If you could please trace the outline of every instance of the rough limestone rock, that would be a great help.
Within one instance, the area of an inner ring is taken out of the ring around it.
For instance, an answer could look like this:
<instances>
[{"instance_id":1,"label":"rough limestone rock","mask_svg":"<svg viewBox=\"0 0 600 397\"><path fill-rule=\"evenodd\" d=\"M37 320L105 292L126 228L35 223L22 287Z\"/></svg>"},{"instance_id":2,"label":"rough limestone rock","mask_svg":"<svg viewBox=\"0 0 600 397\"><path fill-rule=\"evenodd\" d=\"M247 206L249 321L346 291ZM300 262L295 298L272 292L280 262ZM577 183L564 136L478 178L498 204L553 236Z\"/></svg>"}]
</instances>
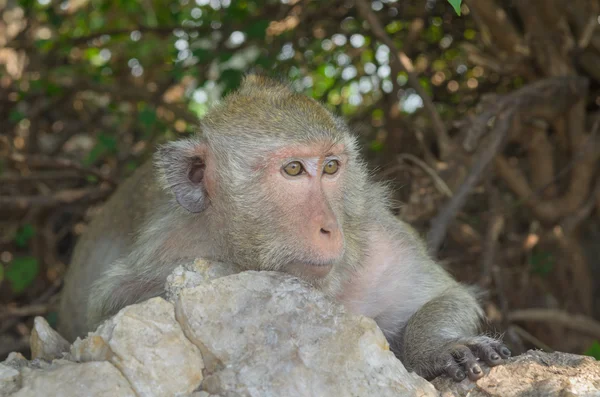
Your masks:
<instances>
[{"instance_id":1,"label":"rough limestone rock","mask_svg":"<svg viewBox=\"0 0 600 397\"><path fill-rule=\"evenodd\" d=\"M408 372L390 350L382 332L371 319L346 313L343 307L326 298L323 294L296 278L281 273L249 271L215 280L197 287L180 291L176 304L176 313L187 337L201 348L209 374L201 387L207 392L227 396L308 396L313 395L400 396L434 396L438 394L429 383L414 374Z\"/></svg>"},{"instance_id":2,"label":"rough limestone rock","mask_svg":"<svg viewBox=\"0 0 600 397\"><path fill-rule=\"evenodd\" d=\"M142 303L126 307L99 327L90 339L97 341L98 345L91 343L86 347L89 349L71 353L80 359L84 357L91 360L108 360L118 368L132 386L138 396L170 396L190 394L199 386L203 378L202 373L204 366L199 349L186 338L175 318L173 305L158 296ZM92 352L96 352L100 355L95 358Z\"/></svg>"},{"instance_id":3,"label":"rough limestone rock","mask_svg":"<svg viewBox=\"0 0 600 397\"><path fill-rule=\"evenodd\" d=\"M45 396L78 397L82 396L91 397L100 396L127 397L136 397L135 393L127 381L115 366L108 362L93 362L77 364L63 360L56 360L50 367L42 369L34 369L26 367L21 370L21 388L15 394L8 394L14 397L38 397Z\"/></svg>"},{"instance_id":4,"label":"rough limestone rock","mask_svg":"<svg viewBox=\"0 0 600 397\"><path fill-rule=\"evenodd\" d=\"M48 324L46 320L41 317L36 317L34 320L34 327L31 334L30 341L30 346L33 360L34 359L38 358L46 360L51 360L62 357L62 353L69 350L69 343L57 332Z\"/></svg>"},{"instance_id":5,"label":"rough limestone rock","mask_svg":"<svg viewBox=\"0 0 600 397\"><path fill-rule=\"evenodd\" d=\"M0 397L8 396L15 392L19 390L21 386L21 376L19 370L4 364L0 364Z\"/></svg>"},{"instance_id":6,"label":"rough limestone rock","mask_svg":"<svg viewBox=\"0 0 600 397\"><path fill-rule=\"evenodd\" d=\"M222 263L198 260L193 263L178 267L166 281L166 299L156 298L125 308L83 339L78 339L70 346L41 318L36 319L31 341L34 360L29 360L17 353L12 353L0 365L0 396L174 396L197 397L260 396L466 396L475 397L600 396L600 363L592 358L562 353L549 354L536 351L512 358L504 365L485 370L487 375L475 383L468 380L458 383L442 376L430 383L405 369L390 351L384 336L373 320L349 314L342 307L295 277L275 272L240 272L240 268Z\"/></svg>"},{"instance_id":7,"label":"rough limestone rock","mask_svg":"<svg viewBox=\"0 0 600 397\"><path fill-rule=\"evenodd\" d=\"M484 369L486 375L475 383L466 380L459 383L455 383L447 378L439 377L432 382L438 390L442 391L441 397L546 397L550 396L565 397L600 397L600 362L591 357L582 356L558 352L550 353L532 350L524 354L511 358L506 364L489 369Z\"/></svg>"},{"instance_id":8,"label":"rough limestone rock","mask_svg":"<svg viewBox=\"0 0 600 397\"><path fill-rule=\"evenodd\" d=\"M232 264L214 261L210 261L203 259L197 259L192 263L179 266L167 277L167 281L165 286L166 292L166 298L173 303L178 297L180 291L185 288L192 288L218 278L224 277L242 272L244 270Z\"/></svg>"}]
</instances>

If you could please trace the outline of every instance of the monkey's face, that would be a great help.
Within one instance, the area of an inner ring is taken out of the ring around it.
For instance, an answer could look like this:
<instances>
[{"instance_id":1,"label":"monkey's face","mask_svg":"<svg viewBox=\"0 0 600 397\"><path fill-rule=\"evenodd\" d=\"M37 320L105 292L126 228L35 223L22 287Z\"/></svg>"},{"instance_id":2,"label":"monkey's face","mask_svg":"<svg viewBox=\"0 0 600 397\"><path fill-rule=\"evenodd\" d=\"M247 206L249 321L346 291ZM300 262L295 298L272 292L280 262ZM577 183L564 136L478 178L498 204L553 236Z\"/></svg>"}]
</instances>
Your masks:
<instances>
[{"instance_id":1,"label":"monkey's face","mask_svg":"<svg viewBox=\"0 0 600 397\"><path fill-rule=\"evenodd\" d=\"M220 179L228 185L222 186L213 201L218 213L225 213L225 208L220 208L224 198L226 208L236 215L222 222L227 230L226 240L230 247L229 255L234 255L243 267L284 271L309 280L323 279L342 258L345 250L344 235L344 193L343 189L349 157L345 152L343 144L334 144L325 140L317 143L307 144L290 144L276 148L256 157L247 165L245 173L236 172L229 177ZM230 164L240 164L238 160L230 160Z\"/></svg>"},{"instance_id":2,"label":"monkey's face","mask_svg":"<svg viewBox=\"0 0 600 397\"><path fill-rule=\"evenodd\" d=\"M286 260L281 265L283 270L307 278L320 278L326 276L336 262L340 260L344 252L343 212L341 207L344 175L348 157L344 152L343 145L334 145L325 143L306 146L286 147L270 154L268 163L262 174L263 181L260 185L268 194L264 196L267 205L272 211L272 231L271 242L288 253Z\"/></svg>"}]
</instances>

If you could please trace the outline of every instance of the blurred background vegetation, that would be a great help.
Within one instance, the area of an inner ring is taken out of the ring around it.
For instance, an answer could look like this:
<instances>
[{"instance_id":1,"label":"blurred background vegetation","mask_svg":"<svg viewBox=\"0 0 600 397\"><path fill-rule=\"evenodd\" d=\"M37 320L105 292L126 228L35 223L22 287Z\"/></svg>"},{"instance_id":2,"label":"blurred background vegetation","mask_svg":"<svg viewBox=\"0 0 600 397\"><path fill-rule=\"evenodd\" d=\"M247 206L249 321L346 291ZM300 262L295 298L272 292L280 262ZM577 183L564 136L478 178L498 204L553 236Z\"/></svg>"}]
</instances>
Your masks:
<instances>
[{"instance_id":1,"label":"blurred background vegetation","mask_svg":"<svg viewBox=\"0 0 600 397\"><path fill-rule=\"evenodd\" d=\"M123 179L148 158L157 144L192 133L209 105L236 87L245 73L252 70L292 80L294 88L315 98L346 117L364 144L364 154L376 171L374 177L393 181L399 214L426 236L433 255L460 280L486 287L485 308L491 322L517 353L531 347L600 356L600 177L598 162L600 155L600 3L596 0L465 0L461 6L457 0L265 0L261 1L231 0L0 0L0 359L13 350L25 352L35 314L54 322L57 297L73 246L91 218Z\"/></svg>"}]
</instances>

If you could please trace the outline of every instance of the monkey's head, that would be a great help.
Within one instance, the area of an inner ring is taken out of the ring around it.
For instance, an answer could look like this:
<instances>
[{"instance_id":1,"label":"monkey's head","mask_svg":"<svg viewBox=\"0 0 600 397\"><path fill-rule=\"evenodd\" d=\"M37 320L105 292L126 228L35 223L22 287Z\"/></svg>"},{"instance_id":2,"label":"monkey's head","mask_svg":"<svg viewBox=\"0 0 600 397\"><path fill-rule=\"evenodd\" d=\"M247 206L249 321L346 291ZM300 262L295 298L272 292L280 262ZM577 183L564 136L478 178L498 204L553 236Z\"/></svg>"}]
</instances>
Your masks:
<instances>
[{"instance_id":1,"label":"monkey's head","mask_svg":"<svg viewBox=\"0 0 600 397\"><path fill-rule=\"evenodd\" d=\"M311 98L294 92L285 84L263 77L252 75L246 77L238 91L230 95L208 112L201 122L201 136L169 143L157 152L156 159L166 188L172 191L177 202L191 216L201 217L223 233L220 237L225 254L247 268L285 271L310 280L318 281L326 279L335 265L341 262L356 244L355 238L346 231L359 229L359 225L348 226L353 223L360 223L364 212L363 194L367 173L358 157L356 141L344 123Z\"/></svg>"}]
</instances>

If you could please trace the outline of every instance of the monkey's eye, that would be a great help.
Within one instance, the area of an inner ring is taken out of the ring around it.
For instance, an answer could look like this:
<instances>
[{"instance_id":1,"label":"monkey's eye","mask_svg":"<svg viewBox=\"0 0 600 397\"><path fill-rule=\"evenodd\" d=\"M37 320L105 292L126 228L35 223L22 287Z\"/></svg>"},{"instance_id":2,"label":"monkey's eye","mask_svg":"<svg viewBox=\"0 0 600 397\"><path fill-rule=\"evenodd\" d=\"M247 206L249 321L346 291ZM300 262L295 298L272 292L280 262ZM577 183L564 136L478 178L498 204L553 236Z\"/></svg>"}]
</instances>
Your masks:
<instances>
[{"instance_id":1,"label":"monkey's eye","mask_svg":"<svg viewBox=\"0 0 600 397\"><path fill-rule=\"evenodd\" d=\"M334 174L338 171L339 165L339 161L335 160L329 160L325 165L323 170L326 174L330 174L330 175Z\"/></svg>"},{"instance_id":2,"label":"monkey's eye","mask_svg":"<svg viewBox=\"0 0 600 397\"><path fill-rule=\"evenodd\" d=\"M288 163L284 168L285 173L291 176L296 176L300 174L303 170L303 167L300 162L296 161L295 161Z\"/></svg>"}]
</instances>

